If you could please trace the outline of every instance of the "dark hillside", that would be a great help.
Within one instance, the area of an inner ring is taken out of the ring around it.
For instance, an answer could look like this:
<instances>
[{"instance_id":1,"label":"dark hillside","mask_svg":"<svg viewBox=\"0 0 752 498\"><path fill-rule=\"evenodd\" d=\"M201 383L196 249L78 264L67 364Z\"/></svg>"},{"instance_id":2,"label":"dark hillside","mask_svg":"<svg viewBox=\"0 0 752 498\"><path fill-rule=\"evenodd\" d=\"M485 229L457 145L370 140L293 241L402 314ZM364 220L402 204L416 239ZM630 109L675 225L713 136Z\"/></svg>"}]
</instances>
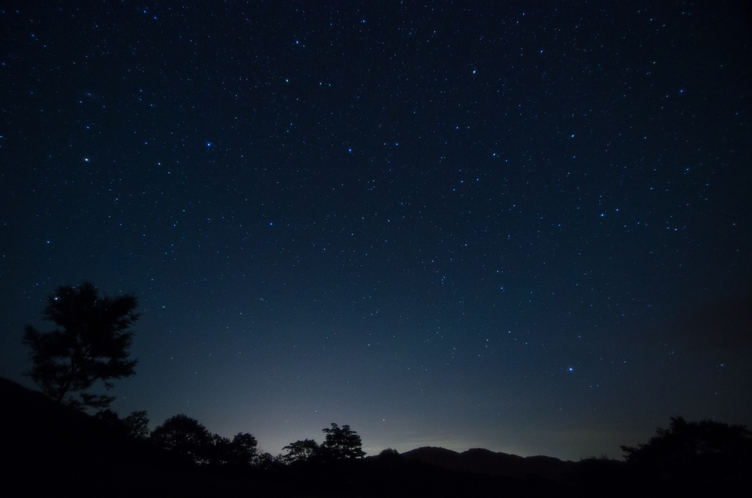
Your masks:
<instances>
[{"instance_id":1,"label":"dark hillside","mask_svg":"<svg viewBox=\"0 0 752 498\"><path fill-rule=\"evenodd\" d=\"M470 491L473 496L497 496L501 491L506 496L556 496L557 486L549 481L531 482L513 477L472 474L459 470L450 470L419 461L410 461L398 455L371 457L363 460L279 466L264 470L249 468L245 471L233 472L197 466L170 453L153 447L148 441L138 440L114 431L99 420L79 411L52 401L40 393L25 388L14 382L0 378L0 459L3 463L0 496L143 496L364 496L458 496Z\"/></svg>"},{"instance_id":2,"label":"dark hillside","mask_svg":"<svg viewBox=\"0 0 752 498\"><path fill-rule=\"evenodd\" d=\"M742 490L749 487L750 448L747 429L710 422L690 423L675 418L671 431L662 431L647 444L630 450L634 463L592 459L576 462L541 456L527 458L475 448L461 453L445 449L426 447L404 453L386 452L372 458L299 461L288 465L273 461L264 467L223 467L199 466L175 453L155 447L149 440L136 439L98 419L0 377L0 497L25 496L128 497L171 496L257 496L440 497L471 496L475 497L632 496L709 496L714 489L724 496L748 496ZM688 439L684 433L703 429L707 434ZM666 447L666 443L675 440L683 444Z\"/></svg>"},{"instance_id":3,"label":"dark hillside","mask_svg":"<svg viewBox=\"0 0 752 498\"><path fill-rule=\"evenodd\" d=\"M4 378L0 378L0 473L0 497L57 495L78 496L204 496L231 492L238 486L230 480L224 480L218 489L216 480L195 472L195 465L176 456L155 448L147 441L136 440L112 430L100 421L75 409L55 403L39 392L32 391Z\"/></svg>"}]
</instances>

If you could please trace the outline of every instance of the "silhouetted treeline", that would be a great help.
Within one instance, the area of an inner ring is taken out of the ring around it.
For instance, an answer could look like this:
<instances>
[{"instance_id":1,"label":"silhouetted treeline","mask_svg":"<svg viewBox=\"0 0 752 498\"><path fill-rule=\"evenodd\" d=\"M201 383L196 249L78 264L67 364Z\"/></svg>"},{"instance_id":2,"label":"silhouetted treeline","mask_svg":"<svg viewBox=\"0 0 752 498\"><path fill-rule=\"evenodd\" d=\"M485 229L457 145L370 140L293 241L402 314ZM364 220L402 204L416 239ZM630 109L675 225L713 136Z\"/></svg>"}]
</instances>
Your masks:
<instances>
[{"instance_id":1,"label":"silhouetted treeline","mask_svg":"<svg viewBox=\"0 0 752 498\"><path fill-rule=\"evenodd\" d=\"M752 495L752 433L743 425L730 425L710 420L689 423L681 417L672 417L670 427L666 429L658 429L657 434L646 443L636 447L622 446L631 476L655 489L687 496L731 496L743 490L746 496Z\"/></svg>"},{"instance_id":2,"label":"silhouetted treeline","mask_svg":"<svg viewBox=\"0 0 752 498\"><path fill-rule=\"evenodd\" d=\"M135 496L212 496L212 489L225 490L230 497L235 489L233 480L218 483L195 473L195 465L179 455L159 450L148 440L134 437L104 420L100 420L69 406L57 403L41 393L31 391L13 382L0 378L0 497L38 496L75 496L79 497L100 496L130 497Z\"/></svg>"},{"instance_id":3,"label":"silhouetted treeline","mask_svg":"<svg viewBox=\"0 0 752 498\"><path fill-rule=\"evenodd\" d=\"M674 417L669 429L660 429L655 437L639 447L625 447L626 461L593 458L558 466L566 471L554 478L512 476L454 468L447 459L443 468L387 450L376 456L363 458L359 436L348 426L333 425L325 430L325 440L321 444L309 439L289 444L286 455L277 457L259 453L254 436L243 432L230 439L212 434L198 422L182 414L172 417L149 433L146 412L135 412L122 418L110 410L91 416L0 378L0 473L0 496L254 496L284 497L305 496L403 497L430 496L518 497L683 496L748 496L752 477L752 437L746 428L707 421L689 422ZM497 454L482 450L468 452L477 470L491 468L482 461L506 461Z\"/></svg>"}]
</instances>

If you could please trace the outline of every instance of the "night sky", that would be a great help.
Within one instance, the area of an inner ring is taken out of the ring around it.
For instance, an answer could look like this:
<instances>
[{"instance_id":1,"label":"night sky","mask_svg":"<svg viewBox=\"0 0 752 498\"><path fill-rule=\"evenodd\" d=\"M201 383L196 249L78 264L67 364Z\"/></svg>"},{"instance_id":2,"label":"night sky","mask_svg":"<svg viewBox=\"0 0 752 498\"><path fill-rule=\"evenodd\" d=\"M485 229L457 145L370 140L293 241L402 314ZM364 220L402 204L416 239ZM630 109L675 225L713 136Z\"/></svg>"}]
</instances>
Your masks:
<instances>
[{"instance_id":1,"label":"night sky","mask_svg":"<svg viewBox=\"0 0 752 498\"><path fill-rule=\"evenodd\" d=\"M324 439L321 429L333 422L352 426L370 455L389 447L404 451L427 445L463 450L477 446L526 456L540 454L572 459L604 454L620 459L619 445L645 442L673 416L752 425L752 202L752 22L742 4L717 2L460 2L173 2L1 2L0 31L0 375L34 388L22 336L25 323L52 330L40 315L54 288L89 280L109 296L132 291L140 300L131 355L139 360L135 376L115 383L113 408L122 415L146 409L153 427L182 412L219 434L253 433L262 450L275 454L298 438Z\"/></svg>"}]
</instances>

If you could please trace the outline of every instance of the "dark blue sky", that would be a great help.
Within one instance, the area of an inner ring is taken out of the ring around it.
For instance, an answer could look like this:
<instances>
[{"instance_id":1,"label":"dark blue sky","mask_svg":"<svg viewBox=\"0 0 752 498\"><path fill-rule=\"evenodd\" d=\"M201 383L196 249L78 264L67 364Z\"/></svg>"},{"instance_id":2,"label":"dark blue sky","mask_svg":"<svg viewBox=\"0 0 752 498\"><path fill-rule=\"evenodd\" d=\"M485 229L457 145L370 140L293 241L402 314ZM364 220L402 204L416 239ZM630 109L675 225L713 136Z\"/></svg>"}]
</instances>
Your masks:
<instances>
[{"instance_id":1,"label":"dark blue sky","mask_svg":"<svg viewBox=\"0 0 752 498\"><path fill-rule=\"evenodd\" d=\"M427 444L461 450L476 446L523 455L543 454L572 459L604 454L620 458L619 445L644 442L673 415L752 425L752 288L750 191L752 66L750 13L735 2L536 3L450 2L404 3L216 2L59 3L5 2L0 13L0 294L0 374L31 387L22 339L23 324L39 324L46 298L56 287L89 280L109 295L133 291L141 302L132 354L139 359L136 376L115 385L115 411L147 410L153 427L176 413L186 413L221 435L251 431L262 449L276 454L292 440L315 438L332 422L353 426L371 455L389 446L403 451Z\"/></svg>"}]
</instances>

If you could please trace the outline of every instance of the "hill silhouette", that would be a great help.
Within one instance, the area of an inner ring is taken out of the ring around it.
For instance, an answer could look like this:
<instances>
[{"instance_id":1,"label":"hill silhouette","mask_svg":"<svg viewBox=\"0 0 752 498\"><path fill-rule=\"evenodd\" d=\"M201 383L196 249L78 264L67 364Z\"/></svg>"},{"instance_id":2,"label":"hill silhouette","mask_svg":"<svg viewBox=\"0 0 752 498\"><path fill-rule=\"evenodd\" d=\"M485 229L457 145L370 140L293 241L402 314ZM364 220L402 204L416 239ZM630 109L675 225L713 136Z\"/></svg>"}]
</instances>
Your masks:
<instances>
[{"instance_id":1,"label":"hill silhouette","mask_svg":"<svg viewBox=\"0 0 752 498\"><path fill-rule=\"evenodd\" d=\"M0 482L0 496L40 496L44 495L109 496L248 496L249 491L266 496L328 496L337 495L358 496L456 496L470 491L475 496L494 496L502 489L509 496L555 496L556 484L543 482L531 484L524 480L500 474L469 474L460 469L447 469L416 458L404 458L398 454L370 457L361 460L295 465L282 465L262 471L251 469L240 473L200 467L188 459L156 447L147 440L139 440L117 431L102 421L78 410L55 402L39 392L33 391L5 378L0 378L0 454L3 478Z\"/></svg>"},{"instance_id":2,"label":"hill silhouette","mask_svg":"<svg viewBox=\"0 0 752 498\"><path fill-rule=\"evenodd\" d=\"M557 458L544 456L523 457L515 455L478 448L468 450L461 453L443 448L431 447L421 447L401 454L403 458L422 462L446 469L467 472L519 478L540 477L561 482L569 475L576 471L577 463L570 461L563 461Z\"/></svg>"},{"instance_id":3,"label":"hill silhouette","mask_svg":"<svg viewBox=\"0 0 752 498\"><path fill-rule=\"evenodd\" d=\"M57 495L82 496L208 496L215 493L230 495L240 491L240 483L231 478L220 481L195 472L195 466L187 459L155 447L147 441L135 439L113 429L103 422L76 409L53 401L41 393L30 390L10 380L0 377L0 458L1 465L0 497Z\"/></svg>"},{"instance_id":4,"label":"hill silhouette","mask_svg":"<svg viewBox=\"0 0 752 498\"><path fill-rule=\"evenodd\" d=\"M301 496L404 497L428 496L435 497L465 496L484 497L622 496L674 496L680 489L682 496L706 496L721 489L724 496L746 496L742 489L749 489L751 461L747 431L741 437L733 434L739 427L707 422L697 424L675 419L671 430L662 431L646 445L630 449L636 461L626 462L603 459L590 459L573 462L545 456L524 457L477 448L460 453L443 448L423 447L402 454L392 451L361 459L299 461L287 464L272 460L266 466L215 467L197 465L191 458L159 447L148 439L137 439L99 419L0 377L0 497L61 495L82 497L95 496L218 496L229 497L253 495L295 497ZM682 449L688 438L679 430L686 426L686 430L707 429L709 435L695 441L702 451L694 466L684 464L686 455L663 443L678 438ZM731 431L731 438L719 439L713 436Z\"/></svg>"}]
</instances>

